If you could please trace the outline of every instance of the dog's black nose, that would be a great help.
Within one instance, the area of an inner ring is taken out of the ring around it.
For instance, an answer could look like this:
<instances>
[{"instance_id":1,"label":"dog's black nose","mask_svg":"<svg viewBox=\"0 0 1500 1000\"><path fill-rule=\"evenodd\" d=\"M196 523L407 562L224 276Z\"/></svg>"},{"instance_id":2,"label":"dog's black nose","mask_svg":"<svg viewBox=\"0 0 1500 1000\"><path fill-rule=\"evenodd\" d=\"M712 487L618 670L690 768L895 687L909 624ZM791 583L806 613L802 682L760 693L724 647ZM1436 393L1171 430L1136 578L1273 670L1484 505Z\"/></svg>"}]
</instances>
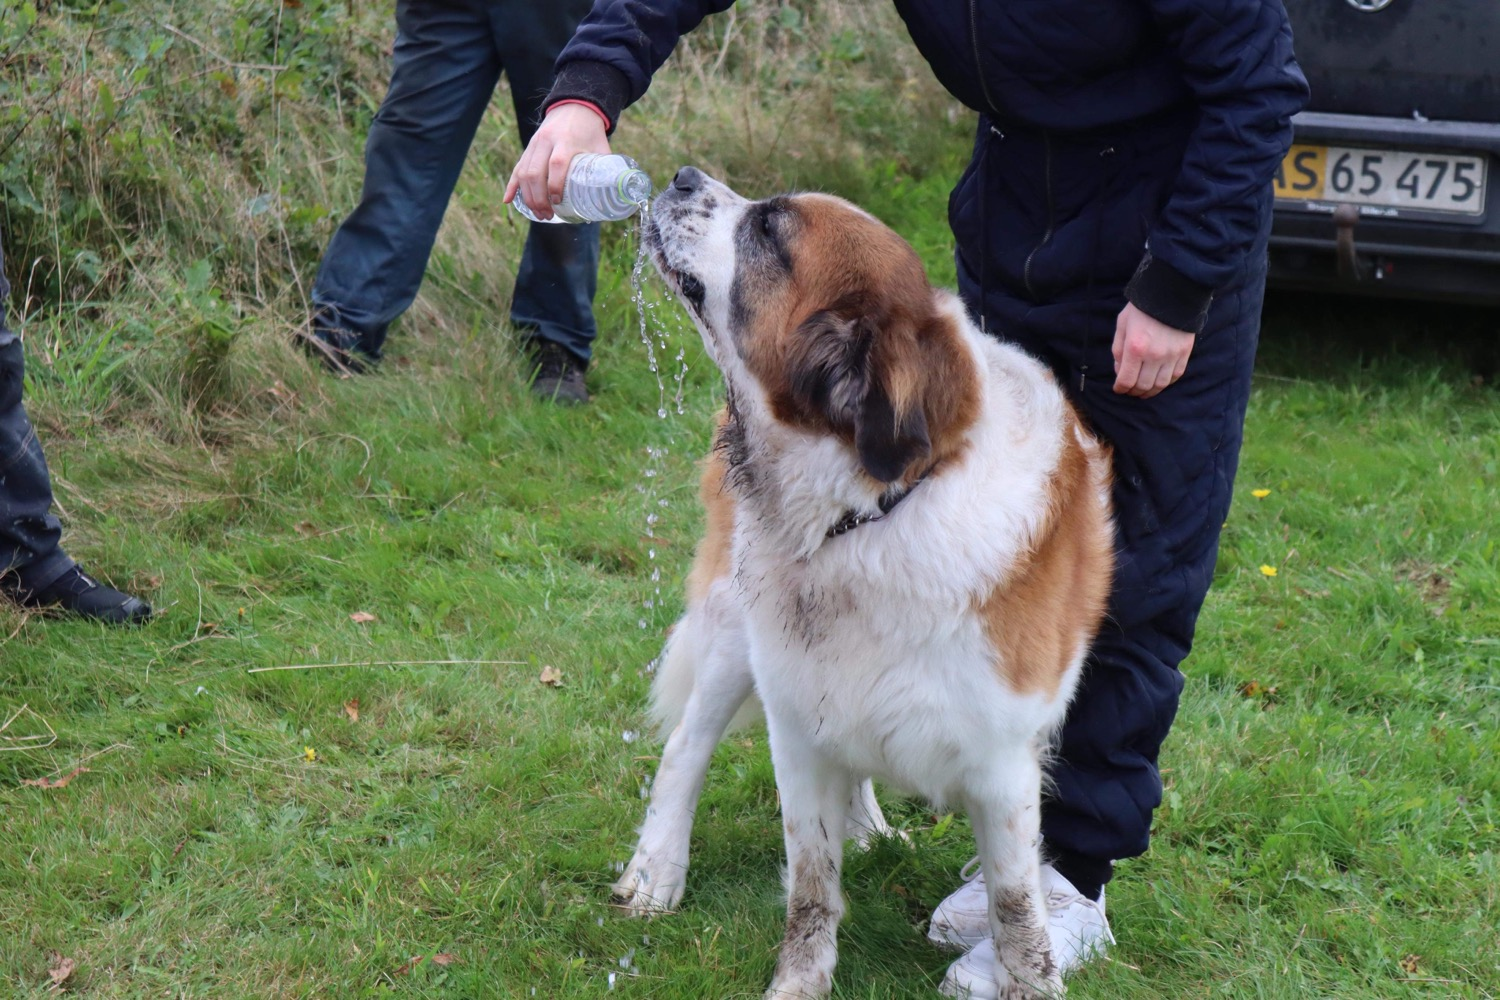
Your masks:
<instances>
[{"instance_id":1,"label":"dog's black nose","mask_svg":"<svg viewBox=\"0 0 1500 1000\"><path fill-rule=\"evenodd\" d=\"M687 194L696 191L707 177L695 167L685 166L678 171L674 177L672 187L679 192Z\"/></svg>"}]
</instances>

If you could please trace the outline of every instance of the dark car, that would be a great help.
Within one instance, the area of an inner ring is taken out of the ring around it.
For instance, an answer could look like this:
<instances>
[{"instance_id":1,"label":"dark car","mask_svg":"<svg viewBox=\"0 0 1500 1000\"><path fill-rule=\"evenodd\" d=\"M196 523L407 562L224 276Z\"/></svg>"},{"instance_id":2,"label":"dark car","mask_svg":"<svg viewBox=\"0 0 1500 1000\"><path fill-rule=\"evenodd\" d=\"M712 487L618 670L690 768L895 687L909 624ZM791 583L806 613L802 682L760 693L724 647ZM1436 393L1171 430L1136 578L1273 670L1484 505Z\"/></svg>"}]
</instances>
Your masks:
<instances>
[{"instance_id":1,"label":"dark car","mask_svg":"<svg viewBox=\"0 0 1500 1000\"><path fill-rule=\"evenodd\" d=\"M1271 249L1271 283L1283 287L1500 304L1500 177L1500 0L1285 0L1294 29L1296 52L1313 90L1309 109L1294 119L1295 141L1276 178L1277 199Z\"/></svg>"}]
</instances>

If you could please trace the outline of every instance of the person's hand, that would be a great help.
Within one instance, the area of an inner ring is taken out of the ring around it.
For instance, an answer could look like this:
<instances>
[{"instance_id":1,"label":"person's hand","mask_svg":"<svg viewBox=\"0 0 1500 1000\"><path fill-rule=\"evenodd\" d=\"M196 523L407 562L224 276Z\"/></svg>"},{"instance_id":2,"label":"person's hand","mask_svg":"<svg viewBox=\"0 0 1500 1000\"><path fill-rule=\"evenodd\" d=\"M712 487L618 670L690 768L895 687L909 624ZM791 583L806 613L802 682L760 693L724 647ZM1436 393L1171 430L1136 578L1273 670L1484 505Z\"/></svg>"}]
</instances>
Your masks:
<instances>
[{"instance_id":1,"label":"person's hand","mask_svg":"<svg viewBox=\"0 0 1500 1000\"><path fill-rule=\"evenodd\" d=\"M1185 371L1195 340L1194 334L1170 327L1137 309L1134 304L1127 304L1118 317L1112 350L1117 377L1114 392L1145 399L1154 396L1180 378Z\"/></svg>"},{"instance_id":2,"label":"person's hand","mask_svg":"<svg viewBox=\"0 0 1500 1000\"><path fill-rule=\"evenodd\" d=\"M510 178L503 199L504 203L510 203L519 189L527 207L540 219L551 219L553 205L561 201L568 168L574 156L580 153L611 153L602 116L589 108L574 104L562 104L551 109L528 145Z\"/></svg>"}]
</instances>

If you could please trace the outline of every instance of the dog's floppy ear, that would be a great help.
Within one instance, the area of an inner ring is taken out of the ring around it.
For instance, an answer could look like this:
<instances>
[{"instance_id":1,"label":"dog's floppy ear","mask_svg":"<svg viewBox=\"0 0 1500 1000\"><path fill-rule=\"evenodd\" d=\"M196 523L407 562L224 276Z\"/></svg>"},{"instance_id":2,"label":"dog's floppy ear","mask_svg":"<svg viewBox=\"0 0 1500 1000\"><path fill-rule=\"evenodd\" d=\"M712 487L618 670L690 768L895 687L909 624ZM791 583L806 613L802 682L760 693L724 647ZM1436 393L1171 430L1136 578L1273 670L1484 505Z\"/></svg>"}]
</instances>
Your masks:
<instances>
[{"instance_id":1,"label":"dog's floppy ear","mask_svg":"<svg viewBox=\"0 0 1500 1000\"><path fill-rule=\"evenodd\" d=\"M878 345L876 321L865 315L849 316L830 310L814 314L802 324L793 338L794 354L790 359L792 397L804 407L825 416L835 428L851 429L861 465L871 477L885 484L897 480L911 462L931 452L927 424L919 402L899 409L893 400L890 366Z\"/></svg>"},{"instance_id":2,"label":"dog's floppy ear","mask_svg":"<svg viewBox=\"0 0 1500 1000\"><path fill-rule=\"evenodd\" d=\"M930 454L931 448L926 417L920 405L910 406L903 413L896 410L883 377L878 372L872 380L855 426L856 447L863 467L876 480L886 484L897 480L911 463Z\"/></svg>"}]
</instances>

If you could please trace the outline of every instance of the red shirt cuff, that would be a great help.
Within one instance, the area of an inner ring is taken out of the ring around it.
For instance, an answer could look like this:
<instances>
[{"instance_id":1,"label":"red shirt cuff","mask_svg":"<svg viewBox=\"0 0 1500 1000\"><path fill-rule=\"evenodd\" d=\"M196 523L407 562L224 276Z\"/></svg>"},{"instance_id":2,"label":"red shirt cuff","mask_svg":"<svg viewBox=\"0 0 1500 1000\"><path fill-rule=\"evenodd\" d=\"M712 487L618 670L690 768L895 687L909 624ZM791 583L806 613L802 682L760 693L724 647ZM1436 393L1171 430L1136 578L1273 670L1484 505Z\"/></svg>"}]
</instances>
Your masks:
<instances>
[{"instance_id":1,"label":"red shirt cuff","mask_svg":"<svg viewBox=\"0 0 1500 1000\"><path fill-rule=\"evenodd\" d=\"M569 98L554 102L547 107L546 111L550 113L553 109L566 105L578 105L589 109L599 116L607 132L611 129L613 124L605 112L598 106L589 101L573 98Z\"/></svg>"}]
</instances>

